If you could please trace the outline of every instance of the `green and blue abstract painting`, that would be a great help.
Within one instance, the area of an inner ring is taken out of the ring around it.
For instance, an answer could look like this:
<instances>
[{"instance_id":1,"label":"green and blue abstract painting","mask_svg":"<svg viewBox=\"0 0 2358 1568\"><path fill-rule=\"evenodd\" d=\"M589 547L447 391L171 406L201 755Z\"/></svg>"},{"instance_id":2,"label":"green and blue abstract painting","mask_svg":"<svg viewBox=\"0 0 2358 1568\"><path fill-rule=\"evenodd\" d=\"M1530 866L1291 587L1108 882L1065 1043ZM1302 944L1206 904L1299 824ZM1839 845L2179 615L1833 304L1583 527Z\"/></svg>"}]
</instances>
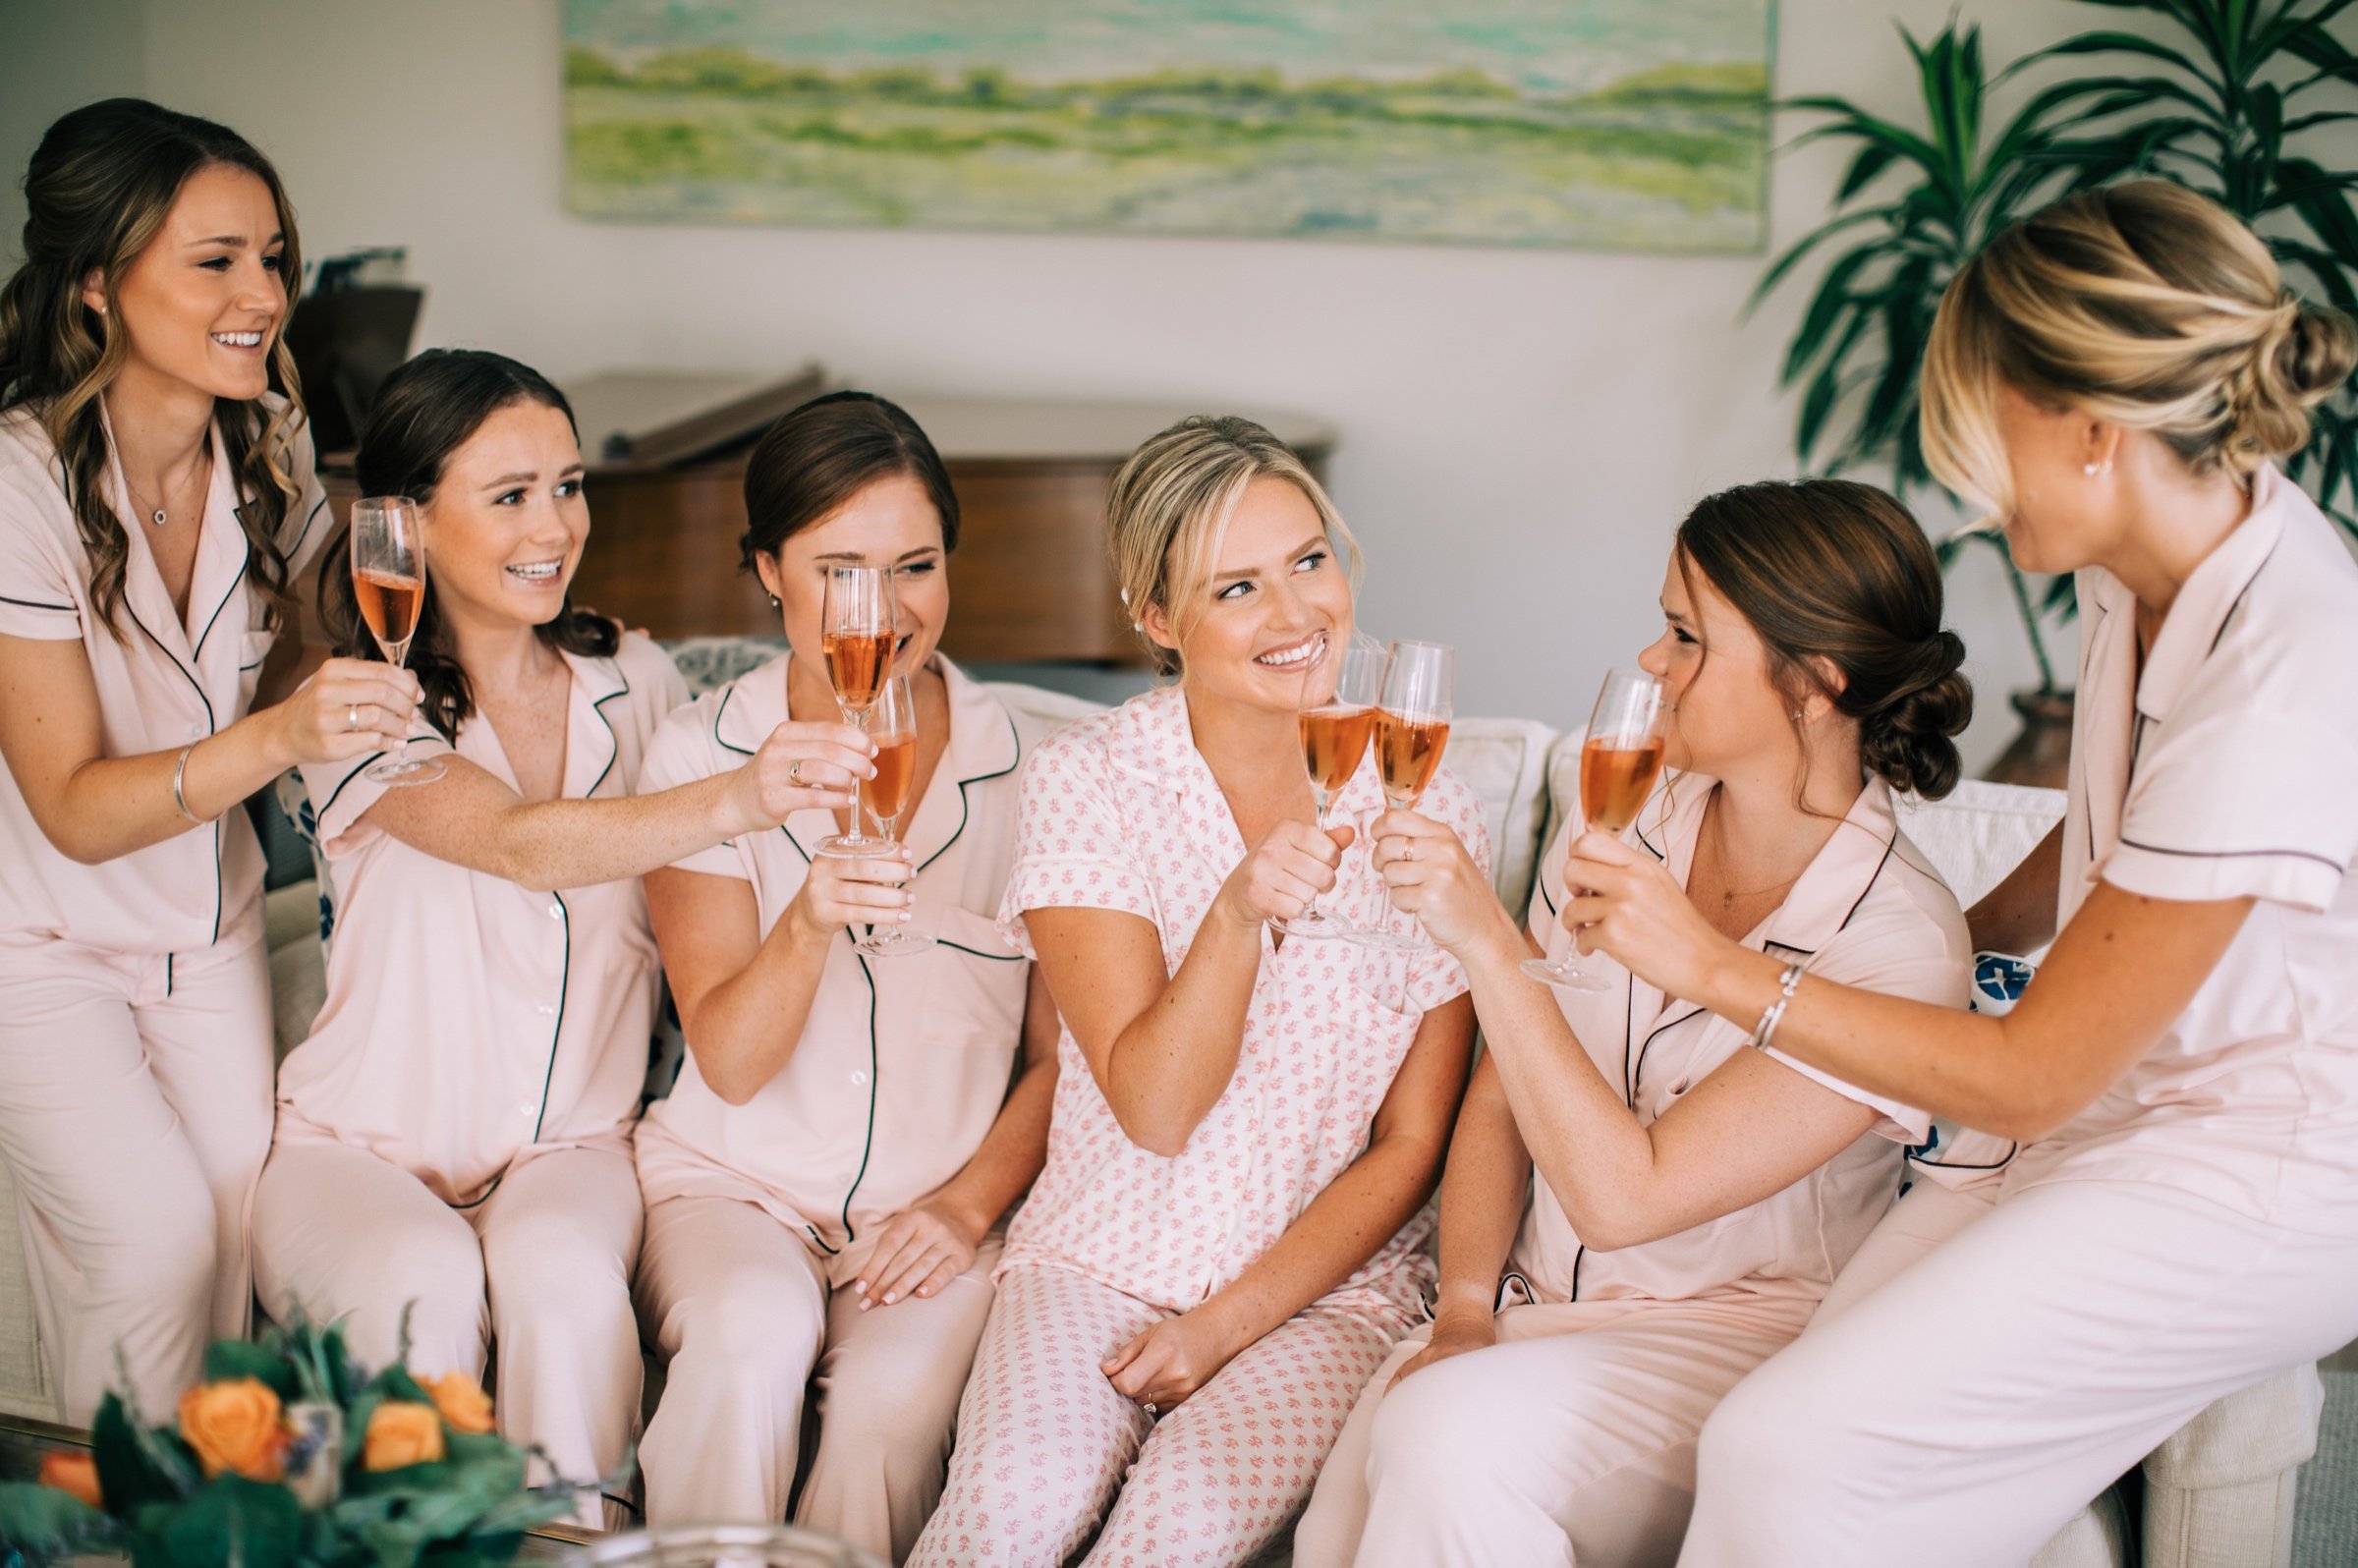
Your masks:
<instances>
[{"instance_id":1,"label":"green and blue abstract painting","mask_svg":"<svg viewBox=\"0 0 2358 1568\"><path fill-rule=\"evenodd\" d=\"M612 219L1237 236L1279 236L1707 252L1754 251L1764 239L1771 0L564 0L566 193L572 212Z\"/></svg>"}]
</instances>

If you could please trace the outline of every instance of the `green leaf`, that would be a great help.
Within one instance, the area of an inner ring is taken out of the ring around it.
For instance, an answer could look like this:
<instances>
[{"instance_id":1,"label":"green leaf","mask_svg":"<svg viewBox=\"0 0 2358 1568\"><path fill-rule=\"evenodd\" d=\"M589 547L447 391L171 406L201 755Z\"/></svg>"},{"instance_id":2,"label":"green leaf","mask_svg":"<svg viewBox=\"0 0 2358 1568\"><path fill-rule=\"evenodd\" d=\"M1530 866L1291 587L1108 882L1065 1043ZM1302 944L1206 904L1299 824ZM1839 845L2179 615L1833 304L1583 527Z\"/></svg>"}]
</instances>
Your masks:
<instances>
[{"instance_id":1,"label":"green leaf","mask_svg":"<svg viewBox=\"0 0 2358 1568\"><path fill-rule=\"evenodd\" d=\"M299 1398L299 1383L294 1370L283 1355L263 1345L238 1340L220 1339L213 1341L204 1354L203 1374L207 1381L229 1381L247 1377L254 1378L272 1389L284 1403Z\"/></svg>"},{"instance_id":2,"label":"green leaf","mask_svg":"<svg viewBox=\"0 0 2358 1568\"><path fill-rule=\"evenodd\" d=\"M1780 379L1788 384L1802 373L1841 312L1856 304L1848 290L1849 281L1867 264L1877 259L1881 249L1871 241L1845 253L1828 267L1788 349Z\"/></svg>"},{"instance_id":3,"label":"green leaf","mask_svg":"<svg viewBox=\"0 0 2358 1568\"><path fill-rule=\"evenodd\" d=\"M203 1480L189 1448L174 1434L149 1428L132 1418L117 1395L109 1393L102 1402L92 1424L92 1449L101 1490L114 1512L127 1512L150 1501L177 1501L197 1489Z\"/></svg>"},{"instance_id":4,"label":"green leaf","mask_svg":"<svg viewBox=\"0 0 2358 1568\"><path fill-rule=\"evenodd\" d=\"M180 1568L283 1568L292 1562L301 1532L301 1511L291 1492L281 1485L253 1482L232 1474L214 1478L186 1505L178 1510L163 1531L164 1542Z\"/></svg>"},{"instance_id":5,"label":"green leaf","mask_svg":"<svg viewBox=\"0 0 2358 1568\"><path fill-rule=\"evenodd\" d=\"M114 1543L119 1533L115 1520L60 1490L34 1483L0 1483L0 1543L18 1549L34 1565L82 1553L95 1553Z\"/></svg>"},{"instance_id":6,"label":"green leaf","mask_svg":"<svg viewBox=\"0 0 2358 1568\"><path fill-rule=\"evenodd\" d=\"M2129 32L2101 30L2082 34L2049 46L2041 52L2041 58L2105 53L2133 54L2160 61L2195 79L2211 89L2218 101L2224 102L2227 93L2221 83L2200 67L2189 57L2157 40Z\"/></svg>"}]
</instances>

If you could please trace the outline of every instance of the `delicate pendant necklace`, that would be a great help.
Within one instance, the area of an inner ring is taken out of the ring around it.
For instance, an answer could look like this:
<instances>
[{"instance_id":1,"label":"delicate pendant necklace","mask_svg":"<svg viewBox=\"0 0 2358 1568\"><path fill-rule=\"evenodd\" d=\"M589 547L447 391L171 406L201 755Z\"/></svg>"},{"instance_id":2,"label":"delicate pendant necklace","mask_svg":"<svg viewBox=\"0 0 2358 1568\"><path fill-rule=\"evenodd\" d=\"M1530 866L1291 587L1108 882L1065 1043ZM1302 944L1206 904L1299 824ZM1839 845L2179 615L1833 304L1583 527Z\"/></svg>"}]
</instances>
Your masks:
<instances>
[{"instance_id":1,"label":"delicate pendant necklace","mask_svg":"<svg viewBox=\"0 0 2358 1568\"><path fill-rule=\"evenodd\" d=\"M1802 873L1798 872L1775 884L1748 890L1722 889L1722 911L1729 910L1738 898L1750 898L1780 891L1791 886ZM1725 849L1724 830L1719 816L1714 811L1710 820L1722 867L1731 864Z\"/></svg>"},{"instance_id":2,"label":"delicate pendant necklace","mask_svg":"<svg viewBox=\"0 0 2358 1568\"><path fill-rule=\"evenodd\" d=\"M153 528L160 529L169 522L167 509L159 504L148 513L146 520ZM124 478L126 489L131 495L136 510L144 505L137 491L132 488L127 472ZM202 466L205 476L205 486L209 487L211 455L208 449L202 458Z\"/></svg>"}]
</instances>

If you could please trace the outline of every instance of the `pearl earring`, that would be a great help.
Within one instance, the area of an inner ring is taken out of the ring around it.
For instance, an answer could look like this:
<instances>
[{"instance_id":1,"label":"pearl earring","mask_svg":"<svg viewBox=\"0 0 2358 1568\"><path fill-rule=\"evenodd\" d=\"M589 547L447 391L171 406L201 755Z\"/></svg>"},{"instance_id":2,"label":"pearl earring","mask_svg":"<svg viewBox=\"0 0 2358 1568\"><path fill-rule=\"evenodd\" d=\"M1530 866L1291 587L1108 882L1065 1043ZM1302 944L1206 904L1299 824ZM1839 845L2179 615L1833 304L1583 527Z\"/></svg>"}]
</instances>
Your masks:
<instances>
[{"instance_id":1,"label":"pearl earring","mask_svg":"<svg viewBox=\"0 0 2358 1568\"><path fill-rule=\"evenodd\" d=\"M771 594L767 597L773 610L778 610L782 608L781 600L776 594Z\"/></svg>"},{"instance_id":2,"label":"pearl earring","mask_svg":"<svg viewBox=\"0 0 2358 1568\"><path fill-rule=\"evenodd\" d=\"M2109 473L2111 463L2107 461L2102 464L2090 463L2083 465L2083 472L2085 476L2093 477Z\"/></svg>"}]
</instances>

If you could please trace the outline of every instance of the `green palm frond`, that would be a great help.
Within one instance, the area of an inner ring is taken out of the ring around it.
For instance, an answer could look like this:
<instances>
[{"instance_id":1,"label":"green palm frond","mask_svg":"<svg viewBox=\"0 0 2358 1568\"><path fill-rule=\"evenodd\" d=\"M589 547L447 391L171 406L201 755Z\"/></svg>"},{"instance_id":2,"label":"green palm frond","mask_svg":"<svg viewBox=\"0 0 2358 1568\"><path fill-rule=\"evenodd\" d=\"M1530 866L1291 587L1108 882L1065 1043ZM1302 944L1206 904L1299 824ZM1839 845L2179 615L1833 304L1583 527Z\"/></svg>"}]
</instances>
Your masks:
<instances>
[{"instance_id":1,"label":"green palm frond","mask_svg":"<svg viewBox=\"0 0 2358 1568\"><path fill-rule=\"evenodd\" d=\"M2358 173L2320 160L2335 128L2358 120L2358 55L2327 28L2358 0L2078 0L2120 18L1990 73L1977 27L1955 21L1924 40L1900 29L1916 69L1921 124L1896 124L1834 95L1783 99L1779 107L1823 117L1786 148L1829 140L1853 145L1827 220L1775 257L1756 285L1746 314L1815 258L1818 278L1780 366L1780 385L1802 390L1793 439L1802 464L1825 473L1885 465L1902 494L1931 485L1918 434L1920 370L1937 302L1957 268L2004 225L2058 195L2126 178L2167 177L2210 195L2264 234L2296 292L2358 316ZM2358 538L2358 393L2346 388L2319 411L2311 442L2288 469ZM1991 96L2025 69L2064 61L2125 66L2117 75L2076 75L2033 94L1991 134ZM2006 567L2044 681L2050 669L2034 595L2009 559ZM2071 581L2052 581L2043 593L2048 612L2070 611Z\"/></svg>"}]
</instances>

